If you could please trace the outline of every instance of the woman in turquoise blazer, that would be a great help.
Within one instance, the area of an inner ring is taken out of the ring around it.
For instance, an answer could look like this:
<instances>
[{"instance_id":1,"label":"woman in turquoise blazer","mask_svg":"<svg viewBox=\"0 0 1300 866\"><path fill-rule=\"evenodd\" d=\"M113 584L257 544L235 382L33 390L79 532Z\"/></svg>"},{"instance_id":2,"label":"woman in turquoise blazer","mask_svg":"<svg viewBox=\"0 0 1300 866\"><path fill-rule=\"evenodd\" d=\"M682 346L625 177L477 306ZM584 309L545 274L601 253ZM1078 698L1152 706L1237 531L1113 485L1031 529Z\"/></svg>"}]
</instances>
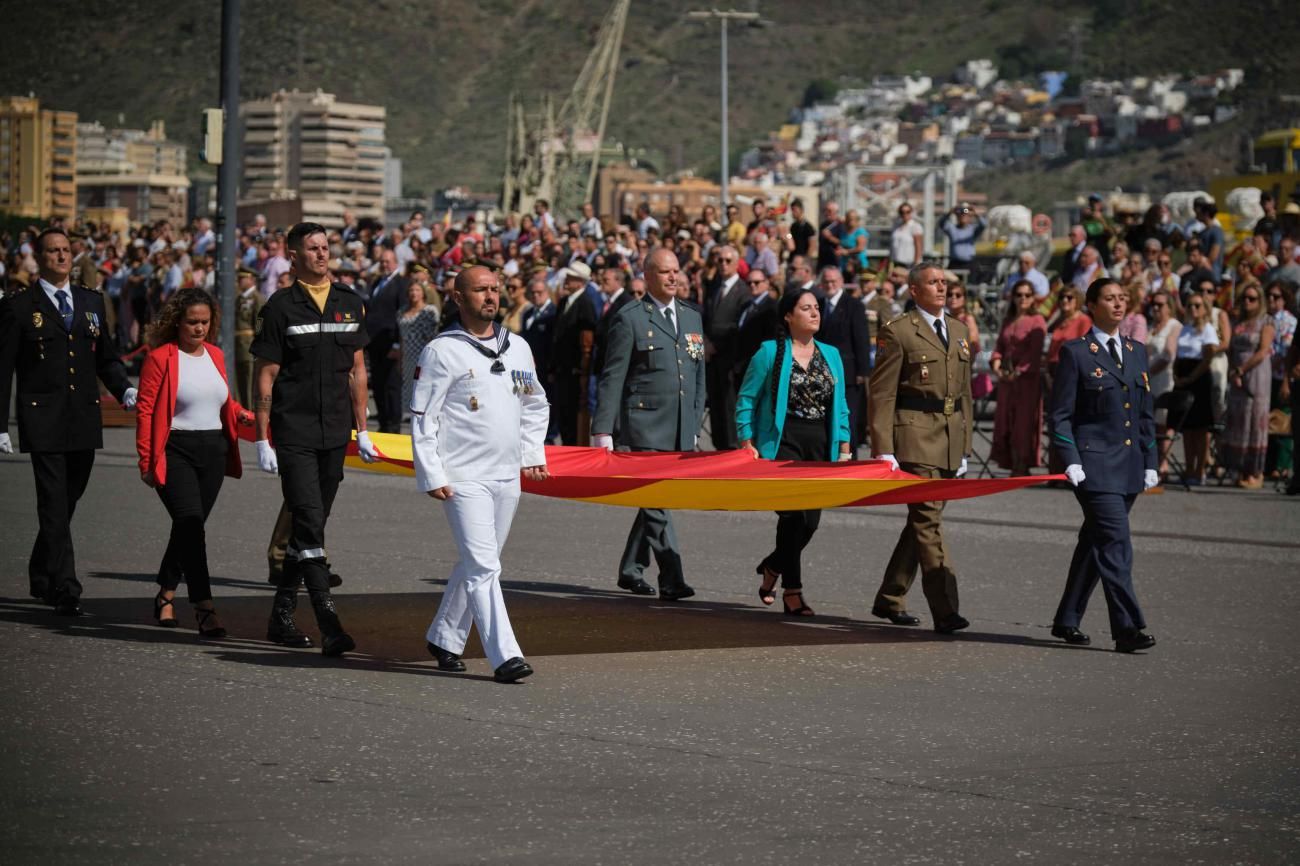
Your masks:
<instances>
[{"instance_id":1,"label":"woman in turquoise blazer","mask_svg":"<svg viewBox=\"0 0 1300 866\"><path fill-rule=\"evenodd\" d=\"M818 297L810 290L795 290L783 296L777 304L781 331L776 340L764 342L748 365L736 403L736 426L741 447L762 459L812 461L850 460L849 416L845 394L843 363L836 348L813 339L821 324ZM803 602L800 556L819 526L820 510L779 511L775 548L755 569L762 577L758 596L766 606L775 603L775 583L780 578L786 616L812 616L815 612Z\"/></svg>"}]
</instances>

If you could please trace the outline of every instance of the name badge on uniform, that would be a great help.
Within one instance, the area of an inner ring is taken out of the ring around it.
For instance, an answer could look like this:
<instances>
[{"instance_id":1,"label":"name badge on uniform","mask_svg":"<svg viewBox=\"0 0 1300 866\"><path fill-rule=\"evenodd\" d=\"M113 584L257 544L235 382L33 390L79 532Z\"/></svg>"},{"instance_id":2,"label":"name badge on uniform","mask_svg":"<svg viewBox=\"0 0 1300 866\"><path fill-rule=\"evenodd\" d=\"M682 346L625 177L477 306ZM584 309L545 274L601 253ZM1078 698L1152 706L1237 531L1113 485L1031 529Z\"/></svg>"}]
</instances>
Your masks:
<instances>
[{"instance_id":1,"label":"name badge on uniform","mask_svg":"<svg viewBox=\"0 0 1300 866\"><path fill-rule=\"evenodd\" d=\"M694 360L701 360L704 356L704 348L703 335L699 333L685 333L686 343L686 349L689 356Z\"/></svg>"}]
</instances>

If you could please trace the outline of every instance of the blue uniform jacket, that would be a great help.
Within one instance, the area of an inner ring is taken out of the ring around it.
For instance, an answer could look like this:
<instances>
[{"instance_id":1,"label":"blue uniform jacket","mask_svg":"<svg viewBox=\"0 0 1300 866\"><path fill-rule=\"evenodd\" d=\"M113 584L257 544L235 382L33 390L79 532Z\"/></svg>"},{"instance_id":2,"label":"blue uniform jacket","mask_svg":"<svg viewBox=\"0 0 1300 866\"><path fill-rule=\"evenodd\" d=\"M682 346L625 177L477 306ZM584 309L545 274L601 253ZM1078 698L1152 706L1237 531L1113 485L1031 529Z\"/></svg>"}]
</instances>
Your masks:
<instances>
[{"instance_id":1,"label":"blue uniform jacket","mask_svg":"<svg viewBox=\"0 0 1300 866\"><path fill-rule=\"evenodd\" d=\"M774 460L781 441L784 421L786 417L790 374L793 364L792 342L786 338L774 407L771 394L770 379L776 354L776 340L764 341L748 365L736 402L736 424L738 440L752 440L761 457ZM845 374L839 352L831 345L815 341L815 345L821 352L835 380L832 404L832 422L829 431L829 451L826 459L833 462L838 459L841 444L849 441L849 415L845 395Z\"/></svg>"},{"instance_id":2,"label":"blue uniform jacket","mask_svg":"<svg viewBox=\"0 0 1300 866\"><path fill-rule=\"evenodd\" d=\"M1155 439L1154 405L1150 391L1146 348L1141 342L1123 341L1123 370L1118 369L1106 348L1097 342L1091 333L1063 345L1053 389L1049 419L1052 443L1066 465L1081 464L1087 478L1079 487L1086 492L1137 494L1143 491L1144 470L1157 468L1158 454Z\"/></svg>"}]
</instances>

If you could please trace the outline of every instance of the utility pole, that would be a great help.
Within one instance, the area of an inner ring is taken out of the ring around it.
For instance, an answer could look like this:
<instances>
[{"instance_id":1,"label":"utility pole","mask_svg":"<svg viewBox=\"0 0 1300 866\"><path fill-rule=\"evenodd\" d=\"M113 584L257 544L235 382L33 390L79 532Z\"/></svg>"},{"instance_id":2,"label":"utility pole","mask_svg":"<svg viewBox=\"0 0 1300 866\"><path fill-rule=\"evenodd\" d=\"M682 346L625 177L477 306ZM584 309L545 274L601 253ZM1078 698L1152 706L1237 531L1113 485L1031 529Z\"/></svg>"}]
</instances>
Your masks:
<instances>
[{"instance_id":1,"label":"utility pole","mask_svg":"<svg viewBox=\"0 0 1300 866\"><path fill-rule=\"evenodd\" d=\"M688 12L686 17L697 20L719 20L721 33L720 61L721 73L721 153L720 208L721 216L724 221L728 199L729 172L728 111L728 22L732 20L751 22L758 21L761 16L756 12L725 11L711 9Z\"/></svg>"},{"instance_id":2,"label":"utility pole","mask_svg":"<svg viewBox=\"0 0 1300 866\"><path fill-rule=\"evenodd\" d=\"M223 156L218 175L218 200L215 227L218 252L216 270L216 287L225 327L221 335L221 343L226 362L228 381L236 382L236 357L234 329L237 256L237 185L239 181L241 158L239 134L239 0L222 0L221 64L220 73L220 101L224 119L222 138Z\"/></svg>"}]
</instances>

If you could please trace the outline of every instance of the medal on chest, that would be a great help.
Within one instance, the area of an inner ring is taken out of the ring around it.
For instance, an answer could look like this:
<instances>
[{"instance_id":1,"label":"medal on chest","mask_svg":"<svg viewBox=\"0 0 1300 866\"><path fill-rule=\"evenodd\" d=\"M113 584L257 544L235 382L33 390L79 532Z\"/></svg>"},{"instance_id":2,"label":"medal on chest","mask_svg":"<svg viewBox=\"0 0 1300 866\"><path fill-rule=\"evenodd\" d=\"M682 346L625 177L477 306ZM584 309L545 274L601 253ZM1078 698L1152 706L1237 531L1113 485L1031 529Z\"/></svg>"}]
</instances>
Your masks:
<instances>
[{"instance_id":1,"label":"medal on chest","mask_svg":"<svg viewBox=\"0 0 1300 866\"><path fill-rule=\"evenodd\" d=\"M1102 368L1098 367L1094 368L1093 376L1096 378L1103 378L1105 374Z\"/></svg>"},{"instance_id":2,"label":"medal on chest","mask_svg":"<svg viewBox=\"0 0 1300 866\"><path fill-rule=\"evenodd\" d=\"M704 356L704 350L703 335L699 333L685 333L686 345L686 349L688 356L695 360L701 360Z\"/></svg>"},{"instance_id":3,"label":"medal on chest","mask_svg":"<svg viewBox=\"0 0 1300 866\"><path fill-rule=\"evenodd\" d=\"M41 312L37 311L32 313L32 321L33 327L39 329L43 327L44 320Z\"/></svg>"},{"instance_id":4,"label":"medal on chest","mask_svg":"<svg viewBox=\"0 0 1300 866\"><path fill-rule=\"evenodd\" d=\"M922 382L928 382L930 376L929 369L928 365L923 365L920 369L920 377Z\"/></svg>"},{"instance_id":5,"label":"medal on chest","mask_svg":"<svg viewBox=\"0 0 1300 866\"><path fill-rule=\"evenodd\" d=\"M97 313L91 312L86 312L85 315L88 322L88 332L92 338L97 338L100 334L100 327Z\"/></svg>"},{"instance_id":6,"label":"medal on chest","mask_svg":"<svg viewBox=\"0 0 1300 866\"><path fill-rule=\"evenodd\" d=\"M479 411L479 402L476 394L471 393L468 400L468 406L471 411ZM472 383L475 377L472 367L468 372L468 378ZM471 387L475 387L472 384Z\"/></svg>"}]
</instances>

